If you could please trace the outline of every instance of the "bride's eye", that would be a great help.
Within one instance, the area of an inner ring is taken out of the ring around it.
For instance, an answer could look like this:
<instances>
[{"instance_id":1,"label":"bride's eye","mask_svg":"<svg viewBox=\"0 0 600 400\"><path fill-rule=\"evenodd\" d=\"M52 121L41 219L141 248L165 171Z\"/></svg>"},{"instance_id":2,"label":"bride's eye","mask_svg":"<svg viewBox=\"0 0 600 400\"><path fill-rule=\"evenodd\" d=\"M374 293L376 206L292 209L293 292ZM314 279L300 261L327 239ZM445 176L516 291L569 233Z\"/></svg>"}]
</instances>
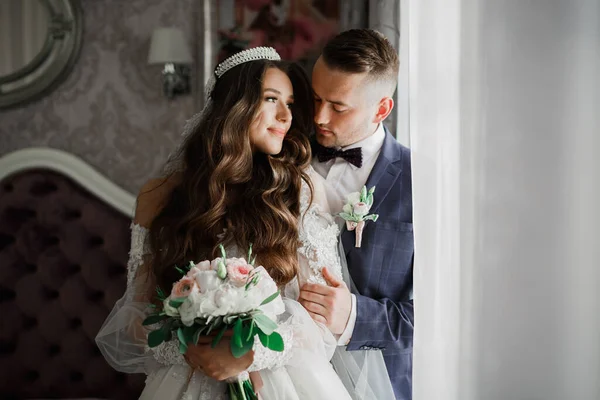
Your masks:
<instances>
[{"instance_id":1,"label":"bride's eye","mask_svg":"<svg viewBox=\"0 0 600 400\"><path fill-rule=\"evenodd\" d=\"M266 96L265 101L269 102L276 103L278 99L275 97L267 97Z\"/></svg>"}]
</instances>

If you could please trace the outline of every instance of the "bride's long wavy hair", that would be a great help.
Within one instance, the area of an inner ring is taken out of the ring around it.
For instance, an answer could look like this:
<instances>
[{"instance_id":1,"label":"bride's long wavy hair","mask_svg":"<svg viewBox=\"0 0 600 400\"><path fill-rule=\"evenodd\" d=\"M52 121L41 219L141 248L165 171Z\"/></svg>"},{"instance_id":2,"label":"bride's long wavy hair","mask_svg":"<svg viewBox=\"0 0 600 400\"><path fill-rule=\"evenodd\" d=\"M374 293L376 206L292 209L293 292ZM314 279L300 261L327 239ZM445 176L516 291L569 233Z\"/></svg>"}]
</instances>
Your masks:
<instances>
[{"instance_id":1,"label":"bride's long wavy hair","mask_svg":"<svg viewBox=\"0 0 600 400\"><path fill-rule=\"evenodd\" d=\"M311 155L308 137L312 127L314 105L311 87L305 72L297 64L278 61L259 60L244 63L233 68L218 79L212 93L212 106L207 110L194 131L186 139L179 153L180 167L175 179L177 183L165 205L150 225L149 238L153 256L152 267L157 283L168 292L173 282L180 278L174 266L219 256L218 244L236 245L241 249L247 249L251 243L259 265L263 265L277 283L282 286L294 278L298 269L297 254L301 183L303 179L313 189L304 169L309 165ZM284 138L281 152L275 156L252 151L249 128L263 100L262 84L267 68L277 68L286 73L292 82L294 97L291 129Z\"/></svg>"}]
</instances>

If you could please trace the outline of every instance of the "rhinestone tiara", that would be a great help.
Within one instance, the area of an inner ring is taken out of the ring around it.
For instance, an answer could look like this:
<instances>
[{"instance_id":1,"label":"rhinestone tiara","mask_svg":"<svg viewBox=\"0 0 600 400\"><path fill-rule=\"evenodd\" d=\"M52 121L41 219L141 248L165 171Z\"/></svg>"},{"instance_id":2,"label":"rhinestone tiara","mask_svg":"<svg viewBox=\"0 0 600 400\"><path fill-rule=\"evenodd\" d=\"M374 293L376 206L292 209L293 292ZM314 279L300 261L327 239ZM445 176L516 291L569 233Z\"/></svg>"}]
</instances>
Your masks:
<instances>
[{"instance_id":1,"label":"rhinestone tiara","mask_svg":"<svg viewBox=\"0 0 600 400\"><path fill-rule=\"evenodd\" d=\"M233 55L226 59L217 66L214 72L215 76L219 78L226 72L232 68L240 64L251 61L263 59L277 61L281 60L280 56L274 48L268 47L257 47L245 50L244 50Z\"/></svg>"}]
</instances>

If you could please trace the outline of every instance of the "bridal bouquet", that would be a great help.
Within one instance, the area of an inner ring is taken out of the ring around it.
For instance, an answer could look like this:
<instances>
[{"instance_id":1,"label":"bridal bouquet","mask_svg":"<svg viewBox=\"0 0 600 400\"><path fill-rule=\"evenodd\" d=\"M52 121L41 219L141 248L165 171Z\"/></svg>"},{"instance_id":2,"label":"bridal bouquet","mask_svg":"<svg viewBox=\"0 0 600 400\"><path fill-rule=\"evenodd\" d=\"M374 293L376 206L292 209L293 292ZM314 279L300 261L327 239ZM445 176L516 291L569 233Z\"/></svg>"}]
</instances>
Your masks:
<instances>
[{"instance_id":1,"label":"bridal bouquet","mask_svg":"<svg viewBox=\"0 0 600 400\"><path fill-rule=\"evenodd\" d=\"M243 258L226 258L225 249L220 245L222 256L211 261L191 262L185 268L177 268L184 276L173 285L171 293L167 296L158 288L158 298L162 301L163 307L150 315L143 321L144 326L158 324L158 328L148 334L148 346L152 348L175 337L179 342L179 349L182 354L186 352L189 343L197 344L200 335L216 334L212 342L213 347L218 344L226 330L233 329L231 340L231 351L234 357L239 358L251 350L257 335L264 346L274 351L283 351L284 345L282 338L275 330L278 326L274 321L275 317L284 312L284 305L276 285L265 269L261 266L255 268L251 247L248 253L248 262ZM243 399L258 399L246 372L229 383L229 393L232 400Z\"/></svg>"}]
</instances>

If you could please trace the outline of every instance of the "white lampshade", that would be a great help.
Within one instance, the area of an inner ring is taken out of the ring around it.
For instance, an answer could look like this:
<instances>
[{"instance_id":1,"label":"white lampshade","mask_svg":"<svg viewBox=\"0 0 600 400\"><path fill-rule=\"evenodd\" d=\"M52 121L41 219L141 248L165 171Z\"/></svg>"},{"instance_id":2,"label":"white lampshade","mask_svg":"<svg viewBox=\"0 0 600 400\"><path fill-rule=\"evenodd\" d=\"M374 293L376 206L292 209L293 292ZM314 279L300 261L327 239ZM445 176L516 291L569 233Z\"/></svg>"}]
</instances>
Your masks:
<instances>
[{"instance_id":1,"label":"white lampshade","mask_svg":"<svg viewBox=\"0 0 600 400\"><path fill-rule=\"evenodd\" d=\"M158 28L153 31L148 59L148 64L162 64L166 63L187 64L192 64L192 59L191 54L182 31L177 28Z\"/></svg>"}]
</instances>

